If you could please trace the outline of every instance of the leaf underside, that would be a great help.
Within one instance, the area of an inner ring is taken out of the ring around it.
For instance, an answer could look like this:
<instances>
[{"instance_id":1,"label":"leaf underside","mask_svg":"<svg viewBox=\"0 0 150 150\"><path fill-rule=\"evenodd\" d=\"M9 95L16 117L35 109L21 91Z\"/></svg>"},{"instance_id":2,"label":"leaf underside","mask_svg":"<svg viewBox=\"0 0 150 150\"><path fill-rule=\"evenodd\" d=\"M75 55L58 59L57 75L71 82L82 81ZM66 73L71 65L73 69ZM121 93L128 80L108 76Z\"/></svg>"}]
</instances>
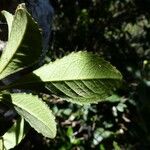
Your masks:
<instances>
[{"instance_id":1,"label":"leaf underside","mask_svg":"<svg viewBox=\"0 0 150 150\"><path fill-rule=\"evenodd\" d=\"M36 96L30 94L20 93L16 93L18 94L4 95L3 96L4 100L6 100L10 102L14 105L14 107L18 113L19 114L33 127L36 131L40 133L44 136L50 138L54 138L56 135L56 125L55 118L52 113L50 109L41 99Z\"/></svg>"},{"instance_id":2,"label":"leaf underside","mask_svg":"<svg viewBox=\"0 0 150 150\"><path fill-rule=\"evenodd\" d=\"M10 36L12 24L14 17L12 14L6 11L2 11L2 13L5 17L7 21L8 27L8 31L9 29L8 33L9 31L8 36L9 36ZM8 37L8 38L9 38L9 37Z\"/></svg>"},{"instance_id":3,"label":"leaf underside","mask_svg":"<svg viewBox=\"0 0 150 150\"><path fill-rule=\"evenodd\" d=\"M122 76L120 72L108 62L96 55L91 53L85 52L79 52L77 53L73 53L61 59L54 62L48 64L34 71L33 72L33 73L26 76L19 81L17 82L15 86L21 87L22 86L31 84L40 83L44 82L47 89L52 93L64 99L72 102L81 104L88 103L95 103L103 100L107 97L111 95L120 85L122 78ZM35 89L35 91L37 87L36 85Z\"/></svg>"},{"instance_id":4,"label":"leaf underside","mask_svg":"<svg viewBox=\"0 0 150 150\"><path fill-rule=\"evenodd\" d=\"M8 150L15 147L17 145L18 145L25 136L25 123L23 118L19 118L7 132L2 136L3 140L3 144L6 150Z\"/></svg>"},{"instance_id":5,"label":"leaf underside","mask_svg":"<svg viewBox=\"0 0 150 150\"><path fill-rule=\"evenodd\" d=\"M39 30L39 28L37 24L23 6L24 5L19 5L14 16L14 17L10 14L7 12L3 11L4 16L5 16L8 23L9 31L9 36L7 44L4 50L3 51L0 61L0 79L2 79L6 77L19 71L31 66L36 63L37 63L42 51L41 34Z\"/></svg>"}]
</instances>

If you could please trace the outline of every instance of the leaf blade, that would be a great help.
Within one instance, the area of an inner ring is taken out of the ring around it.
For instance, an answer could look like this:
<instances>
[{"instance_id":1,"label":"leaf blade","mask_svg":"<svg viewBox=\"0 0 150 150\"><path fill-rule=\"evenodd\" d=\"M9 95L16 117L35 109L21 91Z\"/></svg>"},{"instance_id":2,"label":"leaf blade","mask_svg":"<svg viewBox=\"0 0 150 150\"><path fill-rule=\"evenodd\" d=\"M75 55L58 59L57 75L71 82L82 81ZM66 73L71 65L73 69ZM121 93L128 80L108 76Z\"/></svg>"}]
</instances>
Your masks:
<instances>
[{"instance_id":1,"label":"leaf blade","mask_svg":"<svg viewBox=\"0 0 150 150\"><path fill-rule=\"evenodd\" d=\"M23 5L22 3L21 5L19 5L14 16L14 18L12 24L9 38L6 46L2 54L0 61L0 79L2 79L8 76L26 68L32 66L37 63L38 63L41 53L42 49L41 34L39 28L37 24L26 10ZM6 17L7 21L10 18ZM6 14L8 13L3 13ZM10 24L9 27L10 29Z\"/></svg>"},{"instance_id":2,"label":"leaf blade","mask_svg":"<svg viewBox=\"0 0 150 150\"><path fill-rule=\"evenodd\" d=\"M14 93L10 95L3 95L4 99L8 99L9 97L9 102L11 102L14 106L14 107L18 113L20 115L38 132L45 136L46 137L50 138L54 138L56 135L56 127L55 118L52 113L50 109L48 107L41 99L36 96L30 94L20 93Z\"/></svg>"},{"instance_id":3,"label":"leaf blade","mask_svg":"<svg viewBox=\"0 0 150 150\"><path fill-rule=\"evenodd\" d=\"M107 62L102 58L98 56L91 53L83 52L79 52L75 53L72 53L69 55L59 60L57 60L53 63L51 63L40 68L34 71L33 73L40 77L42 81L46 82L49 81L60 81L79 80L98 79L107 79L105 78L112 79L122 79L122 76L120 72L114 67L109 63Z\"/></svg>"},{"instance_id":4,"label":"leaf blade","mask_svg":"<svg viewBox=\"0 0 150 150\"><path fill-rule=\"evenodd\" d=\"M19 118L9 130L2 136L3 140L3 144L6 149L10 149L13 148L21 142L21 141L25 136L25 129L24 124L24 120L22 117L21 119Z\"/></svg>"},{"instance_id":5,"label":"leaf blade","mask_svg":"<svg viewBox=\"0 0 150 150\"><path fill-rule=\"evenodd\" d=\"M30 74L19 81L18 82L18 87L24 85L32 84L36 83L40 83L44 82L46 87L51 93L56 95L66 100L76 103L80 104L91 103L96 103L106 98L113 94L113 93L120 85L122 78L122 76L120 72L109 63L107 62L103 59L98 56L91 53L83 52L79 52L77 53L73 53L61 59L44 66L36 70L31 74Z\"/></svg>"},{"instance_id":6,"label":"leaf blade","mask_svg":"<svg viewBox=\"0 0 150 150\"><path fill-rule=\"evenodd\" d=\"M11 13L8 12L3 10L2 13L5 17L8 25L8 31L9 29L8 33L9 31L9 36L10 36L12 24L14 17Z\"/></svg>"}]
</instances>

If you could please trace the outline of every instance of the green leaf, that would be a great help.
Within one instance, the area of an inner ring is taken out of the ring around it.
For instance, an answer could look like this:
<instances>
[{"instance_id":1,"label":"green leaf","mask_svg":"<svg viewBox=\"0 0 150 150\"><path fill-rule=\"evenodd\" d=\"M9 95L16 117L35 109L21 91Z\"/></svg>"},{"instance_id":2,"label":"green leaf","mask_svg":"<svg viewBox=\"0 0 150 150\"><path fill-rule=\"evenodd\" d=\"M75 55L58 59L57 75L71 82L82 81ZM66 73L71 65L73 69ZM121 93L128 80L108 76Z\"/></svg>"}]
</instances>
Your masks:
<instances>
[{"instance_id":1,"label":"green leaf","mask_svg":"<svg viewBox=\"0 0 150 150\"><path fill-rule=\"evenodd\" d=\"M15 94L11 94L9 98L9 95L3 95L4 99L7 100L9 99L14 106L16 110L31 126L38 132L44 135L45 137L54 138L56 134L56 126L55 119L51 111L45 103L41 99L36 96L29 94L22 93L19 93Z\"/></svg>"},{"instance_id":2,"label":"green leaf","mask_svg":"<svg viewBox=\"0 0 150 150\"><path fill-rule=\"evenodd\" d=\"M117 142L113 141L113 144L114 150L121 150L122 149L118 144Z\"/></svg>"},{"instance_id":3,"label":"green leaf","mask_svg":"<svg viewBox=\"0 0 150 150\"><path fill-rule=\"evenodd\" d=\"M4 134L2 138L3 138L3 144L6 150L8 150L15 147L17 145L18 145L25 136L25 127L24 120L23 118L19 118L9 130Z\"/></svg>"},{"instance_id":4,"label":"green leaf","mask_svg":"<svg viewBox=\"0 0 150 150\"><path fill-rule=\"evenodd\" d=\"M121 82L122 78L122 76L120 72L108 62L98 56L91 53L85 52L79 52L77 53L73 53L61 59L44 66L34 71L33 74L30 74L24 78L17 82L18 86L19 87L25 85L43 82L46 84L46 88L51 91L51 93L55 94L66 100L76 103L81 103L79 104L88 103L95 103L101 101L112 94L119 86ZM33 86L38 89L38 86Z\"/></svg>"},{"instance_id":5,"label":"green leaf","mask_svg":"<svg viewBox=\"0 0 150 150\"><path fill-rule=\"evenodd\" d=\"M0 136L0 150L4 150L3 140Z\"/></svg>"},{"instance_id":6,"label":"green leaf","mask_svg":"<svg viewBox=\"0 0 150 150\"><path fill-rule=\"evenodd\" d=\"M12 16L7 12L3 12L7 20L10 34L7 44L4 50L0 59L0 79L4 78L9 75L13 74L28 67L30 67L37 63L41 54L42 51L41 34L38 26L27 11L26 10L23 5L19 5L14 16L13 23L12 20Z\"/></svg>"},{"instance_id":7,"label":"green leaf","mask_svg":"<svg viewBox=\"0 0 150 150\"><path fill-rule=\"evenodd\" d=\"M119 102L122 98L118 95L114 94L109 97L105 99L111 102Z\"/></svg>"},{"instance_id":8,"label":"green leaf","mask_svg":"<svg viewBox=\"0 0 150 150\"><path fill-rule=\"evenodd\" d=\"M12 24L14 17L12 14L6 11L2 11L2 13L5 17L8 25L9 34L9 38L10 36Z\"/></svg>"}]
</instances>

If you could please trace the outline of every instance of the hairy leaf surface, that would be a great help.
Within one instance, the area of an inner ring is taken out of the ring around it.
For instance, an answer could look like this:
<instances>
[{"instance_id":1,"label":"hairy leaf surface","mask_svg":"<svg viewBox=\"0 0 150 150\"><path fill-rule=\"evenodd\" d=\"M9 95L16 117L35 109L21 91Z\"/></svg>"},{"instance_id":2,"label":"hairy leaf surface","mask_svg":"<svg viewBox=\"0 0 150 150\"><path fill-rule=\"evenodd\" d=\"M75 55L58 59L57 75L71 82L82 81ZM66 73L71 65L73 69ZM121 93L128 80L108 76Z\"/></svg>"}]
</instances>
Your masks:
<instances>
[{"instance_id":1,"label":"hairy leaf surface","mask_svg":"<svg viewBox=\"0 0 150 150\"><path fill-rule=\"evenodd\" d=\"M114 67L103 59L98 56L91 53L85 52L80 52L76 53L73 53L61 59L44 66L34 71L33 74L30 74L23 79L18 82L18 85L33 84L37 82L45 82L46 88L52 93L57 95L66 100L71 101L77 103L94 103L100 101L104 99L112 94L114 90L119 87L122 77L121 73Z\"/></svg>"},{"instance_id":2,"label":"hairy leaf surface","mask_svg":"<svg viewBox=\"0 0 150 150\"><path fill-rule=\"evenodd\" d=\"M42 47L41 40L41 34L37 25L30 15L23 6L24 5L19 5L14 16L13 22L12 20L12 16L8 12L4 12L4 14L8 23L9 31L9 36L7 44L4 50L0 59L0 79L4 78L9 75L10 75L30 66L31 66L37 62L41 54Z\"/></svg>"},{"instance_id":3,"label":"hairy leaf surface","mask_svg":"<svg viewBox=\"0 0 150 150\"><path fill-rule=\"evenodd\" d=\"M3 95L4 98L8 100L9 99L14 106L16 110L31 126L38 132L44 135L45 137L54 138L56 134L56 126L55 119L51 111L47 105L41 99L36 96L29 94L22 93L18 93L16 94L12 94L11 93L10 98L9 95Z\"/></svg>"}]
</instances>

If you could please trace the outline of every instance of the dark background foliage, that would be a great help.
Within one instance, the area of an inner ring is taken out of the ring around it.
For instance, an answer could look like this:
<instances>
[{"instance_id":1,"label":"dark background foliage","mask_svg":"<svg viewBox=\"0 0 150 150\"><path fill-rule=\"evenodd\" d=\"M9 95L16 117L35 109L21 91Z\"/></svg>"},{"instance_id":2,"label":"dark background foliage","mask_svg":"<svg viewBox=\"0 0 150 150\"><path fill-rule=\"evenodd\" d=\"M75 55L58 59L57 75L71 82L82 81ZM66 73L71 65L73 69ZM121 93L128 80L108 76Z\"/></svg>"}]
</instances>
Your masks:
<instances>
[{"instance_id":1,"label":"dark background foliage","mask_svg":"<svg viewBox=\"0 0 150 150\"><path fill-rule=\"evenodd\" d=\"M68 54L72 51L87 50L98 54L110 62L120 70L124 78L124 82L122 87L112 99L112 102L103 102L96 105L84 106L79 106L65 102L52 100L46 94L44 98L50 101L50 106L55 114L58 125L58 132L57 137L53 140L46 139L32 130L16 149L35 149L68 150L85 150L89 149L104 150L150 150L150 0L79 0L50 0L55 10L55 15L53 25L53 31L50 50L48 55L50 59L54 60ZM15 0L11 2L6 1L0 5L1 9L15 11Z\"/></svg>"}]
</instances>

